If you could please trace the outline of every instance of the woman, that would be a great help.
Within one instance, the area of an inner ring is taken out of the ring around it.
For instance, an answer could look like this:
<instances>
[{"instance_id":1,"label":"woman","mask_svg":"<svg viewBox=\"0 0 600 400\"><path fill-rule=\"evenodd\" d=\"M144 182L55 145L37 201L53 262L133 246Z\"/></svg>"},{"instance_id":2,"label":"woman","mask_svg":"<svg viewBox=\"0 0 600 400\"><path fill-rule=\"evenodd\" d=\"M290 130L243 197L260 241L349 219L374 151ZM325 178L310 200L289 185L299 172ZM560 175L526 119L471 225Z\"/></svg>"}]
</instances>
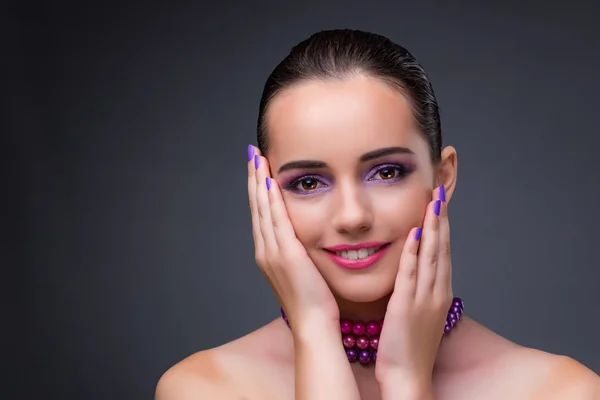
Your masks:
<instances>
[{"instance_id":1,"label":"woman","mask_svg":"<svg viewBox=\"0 0 600 400\"><path fill-rule=\"evenodd\" d=\"M293 48L290 55L277 66L265 85L258 118L258 147L248 147L248 186L257 263L265 274L282 305L282 317L231 343L192 355L165 372L155 391L157 400L212 399L510 399L600 399L599 377L576 361L519 346L499 336L462 314L462 300L453 297L451 282L450 233L447 206L456 188L457 156L454 147L443 147L437 102L425 72L409 52L382 36L360 31L340 30L317 33Z\"/></svg>"}]
</instances>

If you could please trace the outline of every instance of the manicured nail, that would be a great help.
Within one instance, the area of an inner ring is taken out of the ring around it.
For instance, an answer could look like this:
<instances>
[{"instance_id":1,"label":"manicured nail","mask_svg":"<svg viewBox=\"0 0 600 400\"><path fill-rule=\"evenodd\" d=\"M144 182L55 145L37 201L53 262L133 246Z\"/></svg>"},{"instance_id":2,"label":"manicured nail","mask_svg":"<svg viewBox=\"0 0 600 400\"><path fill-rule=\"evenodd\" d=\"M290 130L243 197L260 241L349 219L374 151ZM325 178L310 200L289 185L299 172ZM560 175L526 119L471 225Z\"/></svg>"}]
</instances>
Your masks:
<instances>
[{"instance_id":1,"label":"manicured nail","mask_svg":"<svg viewBox=\"0 0 600 400\"><path fill-rule=\"evenodd\" d=\"M254 158L254 164L256 169L258 169L260 164L260 157L257 155L255 155Z\"/></svg>"},{"instance_id":2,"label":"manicured nail","mask_svg":"<svg viewBox=\"0 0 600 400\"><path fill-rule=\"evenodd\" d=\"M437 199L434 203L434 212L438 217L440 214L441 201Z\"/></svg>"},{"instance_id":3,"label":"manicured nail","mask_svg":"<svg viewBox=\"0 0 600 400\"><path fill-rule=\"evenodd\" d=\"M444 185L440 185L439 188L439 201L440 199L443 203L444 202L446 201L446 197Z\"/></svg>"},{"instance_id":4,"label":"manicured nail","mask_svg":"<svg viewBox=\"0 0 600 400\"><path fill-rule=\"evenodd\" d=\"M417 228L415 232L415 240L419 241L421 236L422 230L422 228L418 227Z\"/></svg>"},{"instance_id":5,"label":"manicured nail","mask_svg":"<svg viewBox=\"0 0 600 400\"><path fill-rule=\"evenodd\" d=\"M254 146L250 144L249 143L247 150L248 163L253 157L254 155Z\"/></svg>"},{"instance_id":6,"label":"manicured nail","mask_svg":"<svg viewBox=\"0 0 600 400\"><path fill-rule=\"evenodd\" d=\"M266 177L266 186L269 191L271 187L271 179L270 177Z\"/></svg>"}]
</instances>

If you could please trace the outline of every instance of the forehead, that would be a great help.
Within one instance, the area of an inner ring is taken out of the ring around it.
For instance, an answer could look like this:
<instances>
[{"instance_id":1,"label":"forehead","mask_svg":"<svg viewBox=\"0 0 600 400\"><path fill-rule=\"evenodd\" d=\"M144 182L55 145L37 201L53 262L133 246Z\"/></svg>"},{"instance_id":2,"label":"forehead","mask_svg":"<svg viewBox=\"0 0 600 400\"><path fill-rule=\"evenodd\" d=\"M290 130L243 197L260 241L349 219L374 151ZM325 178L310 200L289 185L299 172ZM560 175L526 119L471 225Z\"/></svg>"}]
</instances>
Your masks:
<instances>
[{"instance_id":1,"label":"forehead","mask_svg":"<svg viewBox=\"0 0 600 400\"><path fill-rule=\"evenodd\" d=\"M293 159L314 159L326 161L331 158L343 156L349 159L353 159L368 151L384 147L401 146L410 148L419 155L424 152L428 157L428 146L422 135L418 133L410 104L401 92L378 79L361 75L345 80L313 80L302 82L283 91L275 97L269 107L266 119L269 136L269 152L268 157L272 165L278 165Z\"/></svg>"}]
</instances>

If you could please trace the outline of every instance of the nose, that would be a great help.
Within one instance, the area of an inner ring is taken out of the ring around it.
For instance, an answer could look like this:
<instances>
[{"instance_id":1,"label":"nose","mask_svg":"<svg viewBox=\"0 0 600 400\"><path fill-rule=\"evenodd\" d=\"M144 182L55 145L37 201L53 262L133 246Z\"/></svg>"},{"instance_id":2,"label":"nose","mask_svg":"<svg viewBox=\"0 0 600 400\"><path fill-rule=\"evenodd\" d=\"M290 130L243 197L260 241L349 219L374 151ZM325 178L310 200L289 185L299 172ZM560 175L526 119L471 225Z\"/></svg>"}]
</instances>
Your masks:
<instances>
[{"instance_id":1,"label":"nose","mask_svg":"<svg viewBox=\"0 0 600 400\"><path fill-rule=\"evenodd\" d=\"M371 203L365 191L360 189L357 185L345 184L347 185L338 185L337 192L332 207L332 221L335 229L340 233L354 235L366 232L372 228L373 220L373 213L371 207Z\"/></svg>"}]
</instances>

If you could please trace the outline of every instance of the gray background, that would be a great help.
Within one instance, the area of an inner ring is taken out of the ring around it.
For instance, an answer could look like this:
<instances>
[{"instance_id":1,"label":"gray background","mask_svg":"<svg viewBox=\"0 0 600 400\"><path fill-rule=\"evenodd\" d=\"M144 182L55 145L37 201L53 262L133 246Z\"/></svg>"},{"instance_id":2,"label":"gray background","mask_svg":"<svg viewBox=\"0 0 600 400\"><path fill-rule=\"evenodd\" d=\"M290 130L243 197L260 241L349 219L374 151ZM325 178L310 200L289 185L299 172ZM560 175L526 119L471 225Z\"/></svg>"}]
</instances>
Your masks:
<instances>
[{"instance_id":1,"label":"gray background","mask_svg":"<svg viewBox=\"0 0 600 400\"><path fill-rule=\"evenodd\" d=\"M246 144L254 143L259 94L270 71L298 41L317 30L349 27L381 32L409 49L421 61L433 82L441 108L445 144L453 144L459 152L459 180L451 208L455 292L466 300L466 312L493 330L522 344L572 356L600 373L598 230L600 223L597 162L599 70L597 12L591 4L511 2L410 2L370 5L365 2L253 2L252 6L223 1L215 5L125 6L107 7L49 5L18 9L2 28L6 44L9 138L5 160L11 164L6 182L14 189L3 212L12 233L5 238L5 257L23 268L13 268L25 289L9 284L10 300L24 311L10 313L16 320L8 348L17 360L6 367L14 387L29 397L99 399L149 399L161 374L175 362L196 351L224 343L261 326L279 314L276 301L254 262L246 189Z\"/></svg>"}]
</instances>

